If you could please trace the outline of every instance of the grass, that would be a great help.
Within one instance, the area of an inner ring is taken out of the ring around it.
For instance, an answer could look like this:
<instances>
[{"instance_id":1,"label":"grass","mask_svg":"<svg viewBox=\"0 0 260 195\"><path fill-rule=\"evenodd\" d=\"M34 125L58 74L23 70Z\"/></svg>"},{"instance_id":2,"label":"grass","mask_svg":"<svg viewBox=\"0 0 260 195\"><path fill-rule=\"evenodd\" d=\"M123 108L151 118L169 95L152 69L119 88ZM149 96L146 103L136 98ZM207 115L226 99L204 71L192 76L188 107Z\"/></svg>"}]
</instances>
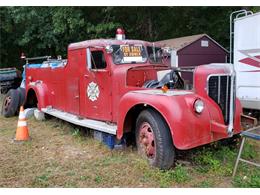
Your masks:
<instances>
[{"instance_id":1,"label":"grass","mask_svg":"<svg viewBox=\"0 0 260 195\"><path fill-rule=\"evenodd\" d=\"M231 146L222 145L220 142L191 150L177 153L178 158L175 168L165 171L150 167L145 160L138 155L136 149L129 147L123 150L111 150L91 137L88 131L53 118L43 122L39 122L33 119L28 119L31 141L17 144L12 141L15 134L17 122L17 117L7 118L0 117L0 187L203 187L260 187L260 169L240 162L236 176L233 180L231 176L238 150L238 146ZM243 153L243 157L252 160L256 161L260 159L260 144L254 141L247 140Z\"/></svg>"},{"instance_id":2,"label":"grass","mask_svg":"<svg viewBox=\"0 0 260 195\"><path fill-rule=\"evenodd\" d=\"M202 188L210 188L214 187L214 184L212 180L204 180L194 185L193 187Z\"/></svg>"},{"instance_id":3,"label":"grass","mask_svg":"<svg viewBox=\"0 0 260 195\"><path fill-rule=\"evenodd\" d=\"M202 150L197 152L195 157L195 154L193 158L196 168L198 172L210 174L211 173L215 175L226 176L232 174L233 166L233 160L235 159L237 152L233 149L230 148L226 146L221 146L217 148L219 149L207 148L202 148Z\"/></svg>"},{"instance_id":4,"label":"grass","mask_svg":"<svg viewBox=\"0 0 260 195\"><path fill-rule=\"evenodd\" d=\"M44 175L37 176L36 175L35 180L33 184L34 185L38 187L48 187L49 185L48 181L49 179L49 175L47 174L42 174Z\"/></svg>"},{"instance_id":5,"label":"grass","mask_svg":"<svg viewBox=\"0 0 260 195\"><path fill-rule=\"evenodd\" d=\"M170 187L174 185L177 185L182 184L190 180L190 177L188 172L186 168L180 165L176 165L175 169L165 171L154 168L152 169L148 166L147 165L146 161L140 162L142 163L146 163L142 165L144 169L143 174L144 172L142 179L143 177L143 182L148 183L153 183L154 181L158 181L159 187Z\"/></svg>"},{"instance_id":6,"label":"grass","mask_svg":"<svg viewBox=\"0 0 260 195\"><path fill-rule=\"evenodd\" d=\"M237 156L238 151L238 147L219 146L221 142L219 142L217 147L204 147L201 151L194 152L193 160L195 165L195 170L203 175L204 174L208 174L206 175L218 178L229 178L232 173L234 165L234 162ZM240 162L239 165L238 171L234 179L230 178L231 186L229 187L260 187L260 172L259 168ZM242 157L249 160L254 160L258 159L258 163L260 158L259 145L256 141L247 140L243 150ZM197 186L202 186L206 185L212 186L212 182L204 181Z\"/></svg>"},{"instance_id":7,"label":"grass","mask_svg":"<svg viewBox=\"0 0 260 195\"><path fill-rule=\"evenodd\" d=\"M235 179L233 180L233 184L235 187L252 188L259 188L260 186L260 171L258 170L257 169L254 173L250 173L249 176L240 176L242 175L235 177Z\"/></svg>"}]
</instances>

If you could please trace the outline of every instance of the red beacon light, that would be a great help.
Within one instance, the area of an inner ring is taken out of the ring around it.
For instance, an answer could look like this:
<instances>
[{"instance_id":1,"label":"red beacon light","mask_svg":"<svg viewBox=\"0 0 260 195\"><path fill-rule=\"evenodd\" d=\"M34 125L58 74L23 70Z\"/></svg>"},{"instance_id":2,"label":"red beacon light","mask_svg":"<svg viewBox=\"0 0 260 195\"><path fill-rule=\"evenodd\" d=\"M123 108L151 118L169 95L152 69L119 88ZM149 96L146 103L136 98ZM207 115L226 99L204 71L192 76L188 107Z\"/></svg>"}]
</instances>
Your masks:
<instances>
[{"instance_id":1,"label":"red beacon light","mask_svg":"<svg viewBox=\"0 0 260 195\"><path fill-rule=\"evenodd\" d=\"M117 28L116 33L116 40L125 40L125 33L124 29L120 28Z\"/></svg>"}]
</instances>

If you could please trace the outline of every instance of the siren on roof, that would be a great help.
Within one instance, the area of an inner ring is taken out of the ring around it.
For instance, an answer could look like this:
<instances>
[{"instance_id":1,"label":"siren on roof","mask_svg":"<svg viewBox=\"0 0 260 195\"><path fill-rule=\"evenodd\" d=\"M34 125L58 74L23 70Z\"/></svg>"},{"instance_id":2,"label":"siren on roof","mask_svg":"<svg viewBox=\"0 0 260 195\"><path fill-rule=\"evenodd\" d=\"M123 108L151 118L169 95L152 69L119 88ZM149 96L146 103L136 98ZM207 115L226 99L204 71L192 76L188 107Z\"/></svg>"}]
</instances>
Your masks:
<instances>
[{"instance_id":1,"label":"siren on roof","mask_svg":"<svg viewBox=\"0 0 260 195\"><path fill-rule=\"evenodd\" d=\"M120 28L117 28L116 33L116 40L125 40L125 33L124 29Z\"/></svg>"}]
</instances>

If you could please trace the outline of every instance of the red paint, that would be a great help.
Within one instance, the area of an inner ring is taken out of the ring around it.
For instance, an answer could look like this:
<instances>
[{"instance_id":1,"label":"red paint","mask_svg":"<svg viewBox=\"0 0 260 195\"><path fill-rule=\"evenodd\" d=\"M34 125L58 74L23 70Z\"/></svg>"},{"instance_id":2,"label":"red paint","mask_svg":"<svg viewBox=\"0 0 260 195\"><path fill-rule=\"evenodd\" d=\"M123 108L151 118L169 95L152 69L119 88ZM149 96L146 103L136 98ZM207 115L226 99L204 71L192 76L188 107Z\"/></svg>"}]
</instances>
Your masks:
<instances>
[{"instance_id":1,"label":"red paint","mask_svg":"<svg viewBox=\"0 0 260 195\"><path fill-rule=\"evenodd\" d=\"M240 62L254 67L260 68L260 62L253 59L249 57L247 58L245 58L238 61ZM255 56L255 58L260 59L260 56ZM256 71L257 72L260 70Z\"/></svg>"},{"instance_id":2,"label":"red paint","mask_svg":"<svg viewBox=\"0 0 260 195\"><path fill-rule=\"evenodd\" d=\"M130 123L126 120L126 116L133 107L140 105L150 107L160 113L165 120L169 127L175 147L179 149L188 149L212 142L227 137L226 132L227 126L224 125L224 121L222 113L219 107L212 99L208 97L205 89L207 85L207 77L211 74L217 74L228 73L226 69L207 66L200 66L196 68L194 80L194 89L193 93L181 95L169 96L143 93L139 90L148 90L141 87L147 80L156 79L157 71L168 69L168 66L161 64L150 64L149 61L141 64L132 64L116 65L113 63L111 54L105 52L105 46L112 44L141 44L145 46L152 46L152 43L134 40L104 40L100 39L71 44L68 49L68 62L65 67L49 68L26 68L26 89L35 91L38 101L38 108L40 109L48 106L86 118L115 123L118 125L117 136L120 139ZM105 69L93 71L88 69L87 63L86 48L93 50L104 51L104 59L107 65ZM97 83L99 90L99 95L96 101L91 101L88 96L87 88L91 82ZM236 103L235 123L234 125L236 133L240 132L240 115L242 112L238 99ZM196 114L193 107L194 101L199 98L205 103L205 108L201 114ZM138 116L131 116L132 120ZM177 90L175 91L188 92L183 90ZM30 81L27 79L31 77Z\"/></svg>"}]
</instances>

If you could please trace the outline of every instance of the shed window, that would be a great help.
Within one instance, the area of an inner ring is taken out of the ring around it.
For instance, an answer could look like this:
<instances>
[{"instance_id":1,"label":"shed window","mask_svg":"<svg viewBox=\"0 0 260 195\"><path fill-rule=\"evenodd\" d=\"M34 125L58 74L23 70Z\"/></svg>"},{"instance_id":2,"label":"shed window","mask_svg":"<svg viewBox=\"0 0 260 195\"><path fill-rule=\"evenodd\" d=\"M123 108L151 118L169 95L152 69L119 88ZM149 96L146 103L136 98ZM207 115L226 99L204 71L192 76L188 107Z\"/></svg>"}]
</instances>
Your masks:
<instances>
[{"instance_id":1,"label":"shed window","mask_svg":"<svg viewBox=\"0 0 260 195\"><path fill-rule=\"evenodd\" d=\"M206 40L201 40L201 47L208 47L209 46L209 42Z\"/></svg>"},{"instance_id":2,"label":"shed window","mask_svg":"<svg viewBox=\"0 0 260 195\"><path fill-rule=\"evenodd\" d=\"M91 51L91 61L92 67L90 68L95 69L105 69L107 65L105 59L103 51Z\"/></svg>"}]
</instances>

